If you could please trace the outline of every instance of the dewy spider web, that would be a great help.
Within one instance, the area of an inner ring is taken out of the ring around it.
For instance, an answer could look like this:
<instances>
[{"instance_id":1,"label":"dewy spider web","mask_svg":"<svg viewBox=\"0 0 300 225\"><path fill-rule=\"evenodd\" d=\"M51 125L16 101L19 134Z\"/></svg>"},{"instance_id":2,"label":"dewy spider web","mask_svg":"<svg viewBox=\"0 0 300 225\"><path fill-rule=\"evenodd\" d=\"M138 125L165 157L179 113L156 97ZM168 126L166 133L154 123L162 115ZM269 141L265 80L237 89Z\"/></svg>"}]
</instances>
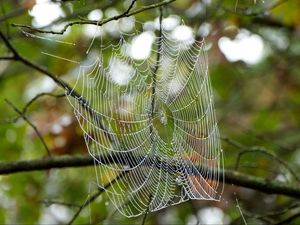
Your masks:
<instances>
[{"instance_id":1,"label":"dewy spider web","mask_svg":"<svg viewBox=\"0 0 300 225\"><path fill-rule=\"evenodd\" d=\"M154 211L192 199L219 200L224 186L218 183L223 180L222 168L223 162L218 130L214 112L213 99L208 71L208 64L204 41L180 41L167 30L161 27L161 37L156 37L152 47L150 57L144 60L135 60L125 50L133 36L123 34L118 44L101 47L98 58L93 64L81 67L74 89L81 93L81 97L74 100L67 92L67 96L74 109L74 112L83 131L89 154L94 158L97 181L100 188L106 188L107 195L122 214L128 217L137 216L147 211Z\"/></svg>"}]
</instances>

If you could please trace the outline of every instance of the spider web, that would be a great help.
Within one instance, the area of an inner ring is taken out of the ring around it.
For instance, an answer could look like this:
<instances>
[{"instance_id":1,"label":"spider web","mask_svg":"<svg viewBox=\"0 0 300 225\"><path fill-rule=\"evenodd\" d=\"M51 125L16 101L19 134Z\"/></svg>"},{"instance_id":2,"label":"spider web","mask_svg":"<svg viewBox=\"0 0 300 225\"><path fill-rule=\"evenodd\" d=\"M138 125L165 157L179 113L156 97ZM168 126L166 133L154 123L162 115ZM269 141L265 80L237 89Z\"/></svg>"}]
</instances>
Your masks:
<instances>
[{"instance_id":1,"label":"spider web","mask_svg":"<svg viewBox=\"0 0 300 225\"><path fill-rule=\"evenodd\" d=\"M101 46L96 59L92 64L80 67L74 90L81 94L80 98L72 98L69 91L67 96L74 110L75 115L83 132L89 153L94 158L97 183L99 187L105 189L108 196L120 212L127 217L137 216L148 211L154 211L192 199L219 200L223 189L223 176L222 172L223 162L218 129L214 111L213 96L208 71L208 63L205 42L196 40L184 41L179 40L169 31L161 27L161 35L154 38L149 58L142 60L136 60L128 54L127 48L136 35L122 34L120 40L116 45L104 43L105 47Z\"/></svg>"}]
</instances>

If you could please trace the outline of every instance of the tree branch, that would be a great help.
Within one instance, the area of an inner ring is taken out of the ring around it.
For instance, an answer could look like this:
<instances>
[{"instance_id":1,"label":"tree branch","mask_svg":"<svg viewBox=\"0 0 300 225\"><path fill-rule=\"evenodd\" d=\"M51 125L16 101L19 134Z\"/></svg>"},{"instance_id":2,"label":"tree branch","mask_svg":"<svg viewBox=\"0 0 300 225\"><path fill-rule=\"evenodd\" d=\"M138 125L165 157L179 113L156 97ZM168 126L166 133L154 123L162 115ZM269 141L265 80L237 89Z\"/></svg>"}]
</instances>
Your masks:
<instances>
[{"instance_id":1,"label":"tree branch","mask_svg":"<svg viewBox=\"0 0 300 225\"><path fill-rule=\"evenodd\" d=\"M11 56L2 56L4 57L0 57L0 60L4 60L2 61L6 60L10 61L15 60L15 57Z\"/></svg>"},{"instance_id":2,"label":"tree branch","mask_svg":"<svg viewBox=\"0 0 300 225\"><path fill-rule=\"evenodd\" d=\"M12 45L1 31L0 32L0 37L9 50L13 53L13 56L11 57L5 57L6 60L11 60L18 61L31 68L49 77L59 86L63 88L72 96L78 98L80 97L80 95L72 89L70 85L65 82L58 77L53 74L45 69L31 62L19 54L18 52Z\"/></svg>"},{"instance_id":3,"label":"tree branch","mask_svg":"<svg viewBox=\"0 0 300 225\"><path fill-rule=\"evenodd\" d=\"M157 8L175 1L177 0L171 0L163 1L159 3L153 4L146 6L144 6L130 13L129 12L133 6L136 1L137 0L134 0L127 10L123 13L103 20L102 21L82 20L70 22L64 26L62 30L58 31L48 30L44 30L32 27L32 26L20 24L13 23L12 26L17 27L25 28L35 32L43 33L47 33L56 35L60 35L64 34L69 27L76 25L81 25L88 24L92 25L101 26L111 21L120 19L121 18L129 17L136 14L155 8Z\"/></svg>"},{"instance_id":4,"label":"tree branch","mask_svg":"<svg viewBox=\"0 0 300 225\"><path fill-rule=\"evenodd\" d=\"M6 175L20 172L24 172L46 170L56 168L81 167L86 166L90 166L94 165L94 159L88 155L86 156L64 156L47 158L31 160L21 161L15 161L7 163L0 163L0 175ZM300 198L300 189L299 185L291 184L262 178L230 170L224 170L225 176L225 182L228 184L234 184L234 185L252 189L263 192L269 194L278 194L285 195L291 197ZM106 161L104 163L113 163L113 159L112 157L108 160L106 156L98 160Z\"/></svg>"},{"instance_id":5,"label":"tree branch","mask_svg":"<svg viewBox=\"0 0 300 225\"><path fill-rule=\"evenodd\" d=\"M89 106L86 100L78 93L67 83L61 79L50 72L43 68L38 65L31 62L19 54L17 51L11 44L2 32L0 30L0 37L9 50L13 53L13 58L12 56L11 60L18 61L31 68L51 78L55 83L66 91L66 94L71 96L78 100L79 102L87 111L92 117L96 116L92 109ZM106 130L105 126L103 124L100 120L100 118L96 121L99 121L99 127L104 130ZM108 134L110 133L105 133L107 134L107 138L112 142L113 142L113 138Z\"/></svg>"},{"instance_id":6,"label":"tree branch","mask_svg":"<svg viewBox=\"0 0 300 225\"><path fill-rule=\"evenodd\" d=\"M27 102L22 111L23 114L26 114L28 109L35 101L44 96L48 96L56 98L61 98L67 96L64 94L55 94L47 92L43 92L36 95L36 96L32 98L29 102Z\"/></svg>"}]
</instances>

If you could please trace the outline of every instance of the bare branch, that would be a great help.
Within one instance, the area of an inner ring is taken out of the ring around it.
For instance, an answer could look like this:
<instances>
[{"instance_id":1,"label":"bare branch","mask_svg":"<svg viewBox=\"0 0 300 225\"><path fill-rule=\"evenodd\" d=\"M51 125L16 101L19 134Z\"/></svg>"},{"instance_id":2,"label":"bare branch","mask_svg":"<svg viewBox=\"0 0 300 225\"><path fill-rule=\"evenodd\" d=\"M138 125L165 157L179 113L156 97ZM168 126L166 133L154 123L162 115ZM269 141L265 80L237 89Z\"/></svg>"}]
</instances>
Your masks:
<instances>
[{"instance_id":1,"label":"bare branch","mask_svg":"<svg viewBox=\"0 0 300 225\"><path fill-rule=\"evenodd\" d=\"M300 178L295 171L291 168L289 164L282 159L280 158L274 153L261 147L256 146L250 147L245 146L238 142L227 137L223 137L222 140L235 147L241 150L238 154L236 162L235 169L237 170L239 166L240 159L244 154L251 153L256 153L258 152L267 155L271 157L280 164L284 166L295 178L298 182L300 182Z\"/></svg>"},{"instance_id":2,"label":"bare branch","mask_svg":"<svg viewBox=\"0 0 300 225\"><path fill-rule=\"evenodd\" d=\"M253 215L253 214L250 216L258 219L263 219L267 217L273 218L277 216L283 215L289 212L291 211L289 210L294 210L300 207L300 203L296 202L297 203L293 203L289 205L285 205L282 210L270 212L263 214ZM249 215L249 212L248 213Z\"/></svg>"},{"instance_id":3,"label":"bare branch","mask_svg":"<svg viewBox=\"0 0 300 225\"><path fill-rule=\"evenodd\" d=\"M128 171L124 171L119 174L119 175L106 185L102 188L104 189L99 189L97 192L84 202L73 216L71 220L68 223L68 225L71 225L79 215L83 209L93 202L94 201L108 188L112 185L118 180L124 176Z\"/></svg>"},{"instance_id":4,"label":"bare branch","mask_svg":"<svg viewBox=\"0 0 300 225\"><path fill-rule=\"evenodd\" d=\"M54 168L62 168L75 167L90 166L94 165L94 159L88 155L86 156L68 156L52 157L40 159L31 160L23 161L15 161L7 163L0 163L0 174L11 174L19 172L25 172L41 170L46 170ZM272 180L270 180L230 170L225 170L225 182L228 184L233 184L239 186L256 190L269 194L279 194L297 198L300 198L300 188L299 186ZM103 156L105 157L98 159L108 164L113 163L113 156L108 161L107 156Z\"/></svg>"},{"instance_id":5,"label":"bare branch","mask_svg":"<svg viewBox=\"0 0 300 225\"><path fill-rule=\"evenodd\" d=\"M70 207L74 207L79 208L82 206L78 204L76 204L63 202L59 201L47 200L40 200L39 202L46 205L48 207L51 205L55 204L62 205Z\"/></svg>"},{"instance_id":6,"label":"bare branch","mask_svg":"<svg viewBox=\"0 0 300 225\"><path fill-rule=\"evenodd\" d=\"M72 96L78 98L80 97L80 95L72 89L70 85L69 85L65 82L50 72L43 68L31 62L19 54L15 48L12 45L1 31L0 32L0 37L9 50L13 53L13 57L10 57L10 60L13 60L18 61L31 68L49 77L59 86L63 88Z\"/></svg>"},{"instance_id":7,"label":"bare branch","mask_svg":"<svg viewBox=\"0 0 300 225\"><path fill-rule=\"evenodd\" d=\"M13 54L13 59L16 60L18 59L19 55L15 48L14 48L2 32L0 30L0 37L3 41L4 43L7 47Z\"/></svg>"},{"instance_id":8,"label":"bare branch","mask_svg":"<svg viewBox=\"0 0 300 225\"><path fill-rule=\"evenodd\" d=\"M41 141L43 145L47 152L48 156L51 156L51 153L41 134L35 125L31 122L27 116L16 107L13 103L6 99L5 98L6 103L11 106L14 110L16 112L31 126Z\"/></svg>"},{"instance_id":9,"label":"bare branch","mask_svg":"<svg viewBox=\"0 0 300 225\"><path fill-rule=\"evenodd\" d=\"M16 60L14 56L3 56L5 57L0 57L0 60L4 60L2 61L7 60L9 61Z\"/></svg>"},{"instance_id":10,"label":"bare branch","mask_svg":"<svg viewBox=\"0 0 300 225\"><path fill-rule=\"evenodd\" d=\"M149 211L149 207L153 198L152 198L151 194L149 197L147 209L146 208L145 214L142 221L142 225L146 225L145 224Z\"/></svg>"},{"instance_id":11,"label":"bare branch","mask_svg":"<svg viewBox=\"0 0 300 225\"><path fill-rule=\"evenodd\" d=\"M274 224L275 225L282 225L289 224L294 220L300 217L300 212L299 212L297 213L296 213L289 217L279 222Z\"/></svg>"},{"instance_id":12,"label":"bare branch","mask_svg":"<svg viewBox=\"0 0 300 225\"><path fill-rule=\"evenodd\" d=\"M128 8L123 14L123 15L127 15L133 7L137 0L132 0L132 1Z\"/></svg>"},{"instance_id":13,"label":"bare branch","mask_svg":"<svg viewBox=\"0 0 300 225\"><path fill-rule=\"evenodd\" d=\"M38 94L34 97L28 102L26 104L22 110L23 111L21 111L23 115L26 115L27 112L29 107L37 100L41 97L45 96L49 96L57 98L65 97L67 95L63 94L57 94L57 95L52 93L44 92ZM19 114L19 115L12 119L6 119L5 118L4 123L14 123L16 122L21 118L23 117Z\"/></svg>"},{"instance_id":14,"label":"bare branch","mask_svg":"<svg viewBox=\"0 0 300 225\"><path fill-rule=\"evenodd\" d=\"M257 133L253 130L248 128L243 127L245 128L241 128L246 134L250 135L258 140L270 143L275 146L280 148L281 149L285 151L294 151L296 147L291 147L279 142L274 140L271 138L269 138L267 134L263 134Z\"/></svg>"},{"instance_id":15,"label":"bare branch","mask_svg":"<svg viewBox=\"0 0 300 225\"><path fill-rule=\"evenodd\" d=\"M52 157L40 159L31 160L27 161L16 161L5 163L0 163L0 175L17 173L20 172L25 172L41 170L46 170L54 168L80 167L85 166L89 166L94 165L94 163L93 159L89 156L63 156L59 157Z\"/></svg>"},{"instance_id":16,"label":"bare branch","mask_svg":"<svg viewBox=\"0 0 300 225\"><path fill-rule=\"evenodd\" d=\"M56 94L45 92L43 92L38 94L34 97L28 102L27 103L24 107L22 111L23 114L26 114L28 109L35 101L44 96L48 96L58 98L64 97L67 95L63 94Z\"/></svg>"},{"instance_id":17,"label":"bare branch","mask_svg":"<svg viewBox=\"0 0 300 225\"><path fill-rule=\"evenodd\" d=\"M65 25L63 29L59 31L47 30L38 29L28 25L20 24L13 23L12 26L17 27L25 28L30 30L34 32L45 33L61 35L64 34L67 29L72 26L77 25L81 25L88 24L92 25L101 26L109 22L114 20L118 20L121 18L129 17L136 14L155 8L157 8L161 6L166 5L172 2L177 1L175 0L169 0L154 4L148 5L149 6L144 6L130 13L129 12L133 6L136 1L134 0L129 7L125 12L119 15L105 19L101 21L84 20L74 21L69 23Z\"/></svg>"}]
</instances>

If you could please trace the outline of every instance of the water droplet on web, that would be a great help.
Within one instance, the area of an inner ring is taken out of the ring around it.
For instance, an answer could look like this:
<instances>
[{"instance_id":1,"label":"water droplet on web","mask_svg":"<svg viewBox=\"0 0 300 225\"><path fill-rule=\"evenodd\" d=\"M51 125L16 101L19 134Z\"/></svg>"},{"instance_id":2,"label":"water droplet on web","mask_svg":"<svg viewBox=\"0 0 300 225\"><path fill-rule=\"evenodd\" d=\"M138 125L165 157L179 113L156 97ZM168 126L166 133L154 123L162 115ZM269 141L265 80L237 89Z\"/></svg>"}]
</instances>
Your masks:
<instances>
[{"instance_id":1,"label":"water droplet on web","mask_svg":"<svg viewBox=\"0 0 300 225\"><path fill-rule=\"evenodd\" d=\"M175 181L178 186L181 185L182 185L182 179L179 175L175 180Z\"/></svg>"},{"instance_id":2,"label":"water droplet on web","mask_svg":"<svg viewBox=\"0 0 300 225\"><path fill-rule=\"evenodd\" d=\"M109 202L107 200L105 203L105 206L108 206L109 204Z\"/></svg>"},{"instance_id":3,"label":"water droplet on web","mask_svg":"<svg viewBox=\"0 0 300 225\"><path fill-rule=\"evenodd\" d=\"M128 165L123 165L123 169L126 170L130 169L130 166Z\"/></svg>"}]
</instances>

